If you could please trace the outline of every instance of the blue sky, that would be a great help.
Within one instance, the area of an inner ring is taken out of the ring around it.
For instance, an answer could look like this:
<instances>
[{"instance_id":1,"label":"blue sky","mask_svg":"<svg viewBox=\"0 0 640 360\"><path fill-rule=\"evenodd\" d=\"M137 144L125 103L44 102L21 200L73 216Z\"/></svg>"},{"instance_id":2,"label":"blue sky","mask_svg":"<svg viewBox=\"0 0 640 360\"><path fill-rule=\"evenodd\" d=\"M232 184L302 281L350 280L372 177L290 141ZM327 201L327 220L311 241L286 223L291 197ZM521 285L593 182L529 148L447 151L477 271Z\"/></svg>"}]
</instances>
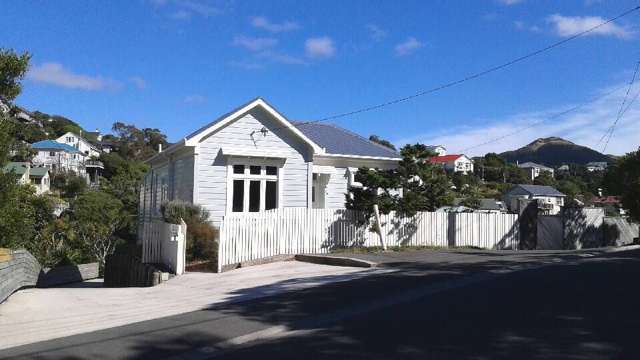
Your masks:
<instances>
[{"instance_id":1,"label":"blue sky","mask_svg":"<svg viewBox=\"0 0 640 360\"><path fill-rule=\"evenodd\" d=\"M516 0L438 1L256 1L140 0L132 1L14 1L3 4L0 46L33 53L32 65L17 103L27 108L70 117L88 129L108 130L113 122L122 121L142 127L158 127L174 141L229 110L259 95L293 120L309 120L321 118L402 97L474 73L555 42L638 5L636 1L579 0L573 1ZM337 119L332 122L366 136L375 133L398 144L409 142L441 143L454 152L514 132L502 140L466 151L473 155L516 148L542 136L558 136L602 150L598 141L613 121L624 96L624 89L563 117L546 121L547 116L629 83L636 62L640 59L638 50L640 10L585 37L504 70L443 91L379 110ZM606 151L618 155L640 146L640 108L634 103L619 123ZM532 123L541 124L519 131Z\"/></svg>"}]
</instances>

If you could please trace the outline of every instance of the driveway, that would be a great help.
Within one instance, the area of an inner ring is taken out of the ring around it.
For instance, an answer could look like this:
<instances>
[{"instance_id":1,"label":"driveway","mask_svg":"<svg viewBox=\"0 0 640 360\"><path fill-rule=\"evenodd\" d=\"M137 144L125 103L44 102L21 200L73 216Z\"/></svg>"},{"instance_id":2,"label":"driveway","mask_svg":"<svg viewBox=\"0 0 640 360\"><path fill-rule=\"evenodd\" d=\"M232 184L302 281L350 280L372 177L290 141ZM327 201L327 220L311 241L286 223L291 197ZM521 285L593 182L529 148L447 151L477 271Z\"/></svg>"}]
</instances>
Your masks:
<instances>
[{"instance_id":1,"label":"driveway","mask_svg":"<svg viewBox=\"0 0 640 360\"><path fill-rule=\"evenodd\" d=\"M350 280L364 275L372 271L355 268L328 266L289 261L244 268L220 274L208 273L187 273L155 287L143 288L102 288L102 281L92 281L54 288L20 290L0 306L0 349L88 332L205 309L215 305L239 302L293 290L307 288L332 282Z\"/></svg>"}]
</instances>

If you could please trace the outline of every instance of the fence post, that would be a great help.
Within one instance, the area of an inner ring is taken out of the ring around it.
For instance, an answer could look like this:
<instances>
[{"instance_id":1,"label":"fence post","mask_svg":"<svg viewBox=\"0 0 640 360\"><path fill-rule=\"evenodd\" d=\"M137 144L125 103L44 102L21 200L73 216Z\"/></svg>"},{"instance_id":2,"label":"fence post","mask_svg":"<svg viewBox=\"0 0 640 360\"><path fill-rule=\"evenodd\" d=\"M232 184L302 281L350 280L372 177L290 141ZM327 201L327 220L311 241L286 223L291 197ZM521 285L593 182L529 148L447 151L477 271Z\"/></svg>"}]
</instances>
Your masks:
<instances>
[{"instance_id":1,"label":"fence post","mask_svg":"<svg viewBox=\"0 0 640 360\"><path fill-rule=\"evenodd\" d=\"M217 258L217 273L221 273L222 265L222 259L223 247L223 243L225 239L225 218L224 216L221 222L219 233L218 249Z\"/></svg>"}]
</instances>

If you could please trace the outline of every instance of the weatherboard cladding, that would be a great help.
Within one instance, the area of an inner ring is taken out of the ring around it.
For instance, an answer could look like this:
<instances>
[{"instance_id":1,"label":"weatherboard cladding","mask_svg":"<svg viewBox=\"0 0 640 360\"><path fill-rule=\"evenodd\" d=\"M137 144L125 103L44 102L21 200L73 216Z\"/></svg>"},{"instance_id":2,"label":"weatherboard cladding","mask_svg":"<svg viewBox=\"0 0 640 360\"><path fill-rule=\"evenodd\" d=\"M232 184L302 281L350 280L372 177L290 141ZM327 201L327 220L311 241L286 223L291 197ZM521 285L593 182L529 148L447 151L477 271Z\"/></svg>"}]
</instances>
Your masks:
<instances>
[{"instance_id":1,"label":"weatherboard cladding","mask_svg":"<svg viewBox=\"0 0 640 360\"><path fill-rule=\"evenodd\" d=\"M527 185L523 184L517 186L534 196L567 196L556 189L550 186L534 185Z\"/></svg>"}]
</instances>

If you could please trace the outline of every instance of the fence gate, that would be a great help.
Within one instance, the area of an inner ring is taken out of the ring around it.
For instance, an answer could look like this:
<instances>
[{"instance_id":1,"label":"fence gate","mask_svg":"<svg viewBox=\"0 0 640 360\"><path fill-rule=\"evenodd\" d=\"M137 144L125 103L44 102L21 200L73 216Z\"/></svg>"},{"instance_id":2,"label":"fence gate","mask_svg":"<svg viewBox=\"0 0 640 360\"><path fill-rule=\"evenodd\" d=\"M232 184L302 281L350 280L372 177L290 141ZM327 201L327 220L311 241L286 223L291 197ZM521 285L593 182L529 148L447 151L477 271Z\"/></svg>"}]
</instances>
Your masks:
<instances>
[{"instance_id":1,"label":"fence gate","mask_svg":"<svg viewBox=\"0 0 640 360\"><path fill-rule=\"evenodd\" d=\"M537 241L536 250L559 250L563 249L563 220L561 216L557 215L539 215L537 221Z\"/></svg>"}]
</instances>

